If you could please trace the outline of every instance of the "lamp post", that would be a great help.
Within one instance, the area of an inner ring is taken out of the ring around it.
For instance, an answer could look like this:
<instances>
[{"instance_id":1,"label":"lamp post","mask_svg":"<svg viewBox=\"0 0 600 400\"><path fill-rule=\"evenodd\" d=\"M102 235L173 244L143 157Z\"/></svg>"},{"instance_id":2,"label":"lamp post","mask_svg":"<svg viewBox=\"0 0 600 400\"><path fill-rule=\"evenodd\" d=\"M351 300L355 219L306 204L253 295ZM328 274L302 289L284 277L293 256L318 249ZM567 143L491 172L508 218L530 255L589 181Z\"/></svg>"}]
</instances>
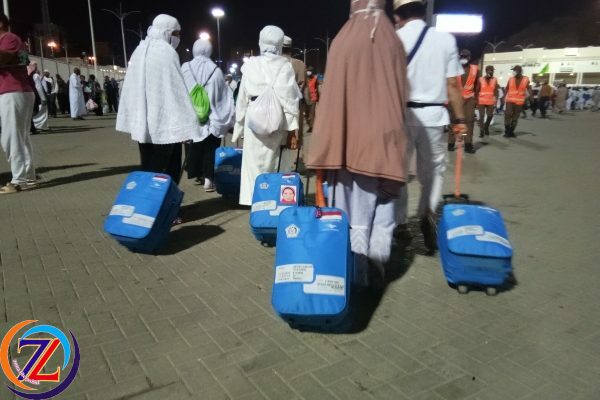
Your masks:
<instances>
[{"instance_id":1,"label":"lamp post","mask_svg":"<svg viewBox=\"0 0 600 400\"><path fill-rule=\"evenodd\" d=\"M223 9L219 8L214 8L211 13L214 18L216 18L217 22L217 30L218 50L218 54L219 58L218 63L221 68L222 68L221 50L220 27L220 19L224 17L225 13Z\"/></svg>"},{"instance_id":2,"label":"lamp post","mask_svg":"<svg viewBox=\"0 0 600 400\"><path fill-rule=\"evenodd\" d=\"M102 10L111 14L120 20L122 36L123 51L124 57L124 67L127 68L128 64L126 46L125 36L124 21L127 17L131 15L136 13L140 13L140 11L132 11L124 13L122 9L122 3L120 3L119 10L115 11L104 9Z\"/></svg>"},{"instance_id":3,"label":"lamp post","mask_svg":"<svg viewBox=\"0 0 600 400\"><path fill-rule=\"evenodd\" d=\"M98 76L97 62L96 55L95 34L94 35L93 19L92 15L91 0L88 0L88 7L89 13L90 27L92 43L93 58L94 62L94 67L95 75Z\"/></svg>"},{"instance_id":4,"label":"lamp post","mask_svg":"<svg viewBox=\"0 0 600 400\"><path fill-rule=\"evenodd\" d=\"M435 0L428 0L427 3L427 10L426 19L427 23L429 26L433 26L433 18L434 14Z\"/></svg>"},{"instance_id":5,"label":"lamp post","mask_svg":"<svg viewBox=\"0 0 600 400\"><path fill-rule=\"evenodd\" d=\"M504 41L497 42L491 43L493 42L486 41L485 43L491 47L492 47L493 53L494 54L493 59L495 62L495 57L496 49L501 45L505 43Z\"/></svg>"},{"instance_id":6,"label":"lamp post","mask_svg":"<svg viewBox=\"0 0 600 400\"><path fill-rule=\"evenodd\" d=\"M138 31L131 29L126 29L127 31L136 35L141 41L143 38L143 33L142 26L140 23L139 28L139 30Z\"/></svg>"}]
</instances>

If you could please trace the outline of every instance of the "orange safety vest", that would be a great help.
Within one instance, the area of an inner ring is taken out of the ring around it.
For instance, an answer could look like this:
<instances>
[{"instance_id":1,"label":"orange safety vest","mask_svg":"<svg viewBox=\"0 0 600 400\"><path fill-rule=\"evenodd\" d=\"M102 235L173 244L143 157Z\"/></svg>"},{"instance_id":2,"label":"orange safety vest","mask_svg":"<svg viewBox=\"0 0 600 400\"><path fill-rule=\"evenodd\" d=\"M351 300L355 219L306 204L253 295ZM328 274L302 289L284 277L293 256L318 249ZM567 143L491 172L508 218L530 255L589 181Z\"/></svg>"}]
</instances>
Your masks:
<instances>
[{"instance_id":1,"label":"orange safety vest","mask_svg":"<svg viewBox=\"0 0 600 400\"><path fill-rule=\"evenodd\" d=\"M480 87L478 103L481 105L488 106L495 105L497 100L495 96L495 93L497 85L497 79L492 77L489 81L483 76L480 80Z\"/></svg>"},{"instance_id":2,"label":"orange safety vest","mask_svg":"<svg viewBox=\"0 0 600 400\"><path fill-rule=\"evenodd\" d=\"M310 78L308 82L310 96L310 100L314 103L319 101L318 84L318 79L315 75L314 77Z\"/></svg>"},{"instance_id":3,"label":"orange safety vest","mask_svg":"<svg viewBox=\"0 0 600 400\"><path fill-rule=\"evenodd\" d=\"M520 85L517 89L516 82L516 77L512 77L509 81L508 86L508 92L506 98L506 102L522 106L525 104L526 100L527 89L529 85L529 79L523 75Z\"/></svg>"},{"instance_id":4,"label":"orange safety vest","mask_svg":"<svg viewBox=\"0 0 600 400\"><path fill-rule=\"evenodd\" d=\"M463 99L467 100L475 97L475 86L477 75L479 70L477 65L470 65L470 68L466 83L463 88ZM462 77L460 77L461 84L462 86Z\"/></svg>"}]
</instances>

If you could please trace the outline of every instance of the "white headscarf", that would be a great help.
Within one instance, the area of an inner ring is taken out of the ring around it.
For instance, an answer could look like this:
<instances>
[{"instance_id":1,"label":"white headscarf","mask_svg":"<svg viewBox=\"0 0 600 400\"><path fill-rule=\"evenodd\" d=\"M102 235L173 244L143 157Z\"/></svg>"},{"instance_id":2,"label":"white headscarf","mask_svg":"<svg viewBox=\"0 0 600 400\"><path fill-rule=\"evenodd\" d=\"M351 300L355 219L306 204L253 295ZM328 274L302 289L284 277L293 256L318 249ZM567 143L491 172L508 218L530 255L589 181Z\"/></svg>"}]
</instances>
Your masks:
<instances>
[{"instance_id":1,"label":"white headscarf","mask_svg":"<svg viewBox=\"0 0 600 400\"><path fill-rule=\"evenodd\" d=\"M264 28L260 33L259 40L259 44L262 55L269 54L282 55L282 50L284 38L284 32L279 27L270 25Z\"/></svg>"},{"instance_id":2,"label":"white headscarf","mask_svg":"<svg viewBox=\"0 0 600 400\"><path fill-rule=\"evenodd\" d=\"M165 14L161 14L156 17L153 21L152 25L148 29L148 37L152 39L161 40L171 43L171 37L173 32L181 30L181 27L177 19L171 16Z\"/></svg>"},{"instance_id":3,"label":"white headscarf","mask_svg":"<svg viewBox=\"0 0 600 400\"><path fill-rule=\"evenodd\" d=\"M175 18L167 15L159 15L154 21L148 32L148 37L140 42L131 58L123 86L117 120L117 130L131 134L133 140L143 143L164 144L178 143L201 136L200 126L181 72L180 62L177 52L173 49L171 37L173 32L180 29L180 25Z\"/></svg>"},{"instance_id":4,"label":"white headscarf","mask_svg":"<svg viewBox=\"0 0 600 400\"><path fill-rule=\"evenodd\" d=\"M193 55L194 57L203 56L207 58L210 58L213 50L211 42L207 40L198 39L194 44L193 49Z\"/></svg>"}]
</instances>

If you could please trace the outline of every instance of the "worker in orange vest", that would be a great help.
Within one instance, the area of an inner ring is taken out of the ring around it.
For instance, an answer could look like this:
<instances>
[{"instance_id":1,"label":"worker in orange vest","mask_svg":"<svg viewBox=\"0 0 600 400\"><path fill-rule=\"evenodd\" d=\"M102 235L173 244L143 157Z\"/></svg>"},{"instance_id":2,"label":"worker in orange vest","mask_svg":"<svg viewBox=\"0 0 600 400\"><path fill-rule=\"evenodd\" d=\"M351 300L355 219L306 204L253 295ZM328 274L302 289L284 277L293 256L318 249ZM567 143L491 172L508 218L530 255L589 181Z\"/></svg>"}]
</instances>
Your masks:
<instances>
[{"instance_id":1,"label":"worker in orange vest","mask_svg":"<svg viewBox=\"0 0 600 400\"><path fill-rule=\"evenodd\" d=\"M464 109L467 131L465 138L465 152L473 154L475 151L473 144L473 136L475 121L475 111L477 104L476 92L478 91L479 81L479 67L475 64L471 63L471 52L464 48L460 53L460 62L464 69L464 73L460 78L459 82L461 82L464 105ZM456 135L450 131L448 149L450 152L455 150Z\"/></svg>"},{"instance_id":2,"label":"worker in orange vest","mask_svg":"<svg viewBox=\"0 0 600 400\"><path fill-rule=\"evenodd\" d=\"M494 66L487 66L485 70L486 74L479 79L479 85L477 94L479 118L480 138L485 138L489 139L490 134L488 130L493 119L495 107L496 106L500 87L497 80L494 76L495 70Z\"/></svg>"},{"instance_id":3,"label":"worker in orange vest","mask_svg":"<svg viewBox=\"0 0 600 400\"><path fill-rule=\"evenodd\" d=\"M523 76L522 66L518 65L513 68L514 76L510 79L506 88L506 99L505 122L505 132L504 137L511 138L516 138L515 130L522 112L529 92L531 92L530 81L527 77Z\"/></svg>"}]
</instances>

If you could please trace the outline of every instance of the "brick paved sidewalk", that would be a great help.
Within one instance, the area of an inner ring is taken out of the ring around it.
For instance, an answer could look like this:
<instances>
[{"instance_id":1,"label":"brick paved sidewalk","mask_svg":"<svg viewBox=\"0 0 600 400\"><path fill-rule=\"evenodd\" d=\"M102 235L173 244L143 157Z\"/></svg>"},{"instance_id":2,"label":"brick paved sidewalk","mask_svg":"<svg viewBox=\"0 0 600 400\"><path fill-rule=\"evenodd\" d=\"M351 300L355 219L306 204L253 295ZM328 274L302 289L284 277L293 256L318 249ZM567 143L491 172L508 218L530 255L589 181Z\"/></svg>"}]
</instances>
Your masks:
<instances>
[{"instance_id":1,"label":"brick paved sidewalk","mask_svg":"<svg viewBox=\"0 0 600 400\"><path fill-rule=\"evenodd\" d=\"M492 299L477 291L464 297L447 287L437 259L423 256L418 241L401 255L397 279L390 284L380 301L376 298L364 307L369 325L360 333L339 335L296 332L274 316L270 303L274 250L261 247L248 233L248 213L185 181L184 224L173 232L170 246L159 257L132 255L103 234L102 224L126 173L138 165L137 147L124 135L115 134L110 116L77 123L67 119L53 120L54 133L33 137L37 163L45 184L41 189L0 198L1 334L21 320L34 319L72 331L79 340L82 355L79 377L61 398L94 400L235 399L330 399L503 400L600 399L600 334L598 246L600 219L597 128L600 115L584 113L549 121L523 121L521 138L510 142L496 135L491 144L466 160L465 192L504 211L516 249L515 265L519 286ZM0 176L6 181L8 166L2 158ZM0 387L0 399L9 398L9 391ZM412 205L419 190L412 184Z\"/></svg>"}]
</instances>

